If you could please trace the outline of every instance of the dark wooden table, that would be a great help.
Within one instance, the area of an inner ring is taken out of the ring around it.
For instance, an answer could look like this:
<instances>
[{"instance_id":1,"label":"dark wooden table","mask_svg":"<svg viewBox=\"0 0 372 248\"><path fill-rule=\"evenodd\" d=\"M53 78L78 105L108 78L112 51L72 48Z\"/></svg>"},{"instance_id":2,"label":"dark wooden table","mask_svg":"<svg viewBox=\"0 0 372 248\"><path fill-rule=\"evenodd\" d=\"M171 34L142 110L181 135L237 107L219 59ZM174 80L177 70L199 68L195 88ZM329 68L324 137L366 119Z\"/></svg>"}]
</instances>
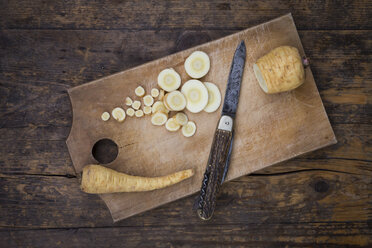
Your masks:
<instances>
[{"instance_id":1,"label":"dark wooden table","mask_svg":"<svg viewBox=\"0 0 372 248\"><path fill-rule=\"evenodd\" d=\"M294 3L264 0L256 1L113 1L88 1L17 0L0 2L0 247L7 247L206 247L303 247L348 245L372 247L372 98L372 6L371 1L291 1ZM72 115L67 89L90 81L244 29L292 11L306 53L311 58L311 67L327 112L339 143L227 183L223 187L214 219L202 223L191 210L194 196L183 199L114 224L107 209L98 196L81 193L65 143L71 125Z\"/></svg>"}]
</instances>

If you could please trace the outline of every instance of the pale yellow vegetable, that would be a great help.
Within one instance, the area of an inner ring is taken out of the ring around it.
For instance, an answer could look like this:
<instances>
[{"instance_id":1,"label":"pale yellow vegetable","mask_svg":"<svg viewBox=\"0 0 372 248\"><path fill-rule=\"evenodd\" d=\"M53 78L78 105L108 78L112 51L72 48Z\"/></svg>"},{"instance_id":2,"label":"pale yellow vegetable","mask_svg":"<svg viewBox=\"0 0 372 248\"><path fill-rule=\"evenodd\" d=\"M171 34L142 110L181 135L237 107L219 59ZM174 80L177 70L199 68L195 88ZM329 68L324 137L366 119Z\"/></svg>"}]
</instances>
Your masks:
<instances>
[{"instance_id":1,"label":"pale yellow vegetable","mask_svg":"<svg viewBox=\"0 0 372 248\"><path fill-rule=\"evenodd\" d=\"M125 112L122 108L118 107L117 107L112 110L112 117L119 122L123 122L125 120L126 116Z\"/></svg>"},{"instance_id":2,"label":"pale yellow vegetable","mask_svg":"<svg viewBox=\"0 0 372 248\"><path fill-rule=\"evenodd\" d=\"M168 115L166 113L160 112L156 112L156 113L152 115L151 120L151 122L153 125L160 126L165 124L168 118Z\"/></svg>"},{"instance_id":3,"label":"pale yellow vegetable","mask_svg":"<svg viewBox=\"0 0 372 248\"><path fill-rule=\"evenodd\" d=\"M157 88L153 88L151 91L151 96L155 98L159 96L159 90Z\"/></svg>"},{"instance_id":4,"label":"pale yellow vegetable","mask_svg":"<svg viewBox=\"0 0 372 248\"><path fill-rule=\"evenodd\" d=\"M144 106L143 109L144 114L148 115L152 113L152 107L148 106Z\"/></svg>"},{"instance_id":5,"label":"pale yellow vegetable","mask_svg":"<svg viewBox=\"0 0 372 248\"><path fill-rule=\"evenodd\" d=\"M136 111L132 108L129 108L126 110L126 114L131 117L134 116L135 112Z\"/></svg>"},{"instance_id":6,"label":"pale yellow vegetable","mask_svg":"<svg viewBox=\"0 0 372 248\"><path fill-rule=\"evenodd\" d=\"M110 114L107 112L103 112L101 116L101 119L104 121L108 121L110 117Z\"/></svg>"},{"instance_id":7,"label":"pale yellow vegetable","mask_svg":"<svg viewBox=\"0 0 372 248\"><path fill-rule=\"evenodd\" d=\"M140 97L144 96L145 95L145 91L143 87L142 86L138 86L135 90L135 94Z\"/></svg>"},{"instance_id":8,"label":"pale yellow vegetable","mask_svg":"<svg viewBox=\"0 0 372 248\"><path fill-rule=\"evenodd\" d=\"M162 101L164 97L165 93L165 91L164 90L160 90L158 97L158 100Z\"/></svg>"},{"instance_id":9,"label":"pale yellow vegetable","mask_svg":"<svg viewBox=\"0 0 372 248\"><path fill-rule=\"evenodd\" d=\"M163 102L162 101L159 101L155 102L152 106L152 112L153 114L157 112L162 112L166 114L170 113L169 112L169 110L165 107Z\"/></svg>"},{"instance_id":10,"label":"pale yellow vegetable","mask_svg":"<svg viewBox=\"0 0 372 248\"><path fill-rule=\"evenodd\" d=\"M123 173L98 165L88 165L83 168L81 188L84 192L94 194L126 192L133 192L150 191L163 188L180 182L194 175L194 171L190 169L177 172L165 176L157 177L146 177L134 176Z\"/></svg>"},{"instance_id":11,"label":"pale yellow vegetable","mask_svg":"<svg viewBox=\"0 0 372 248\"><path fill-rule=\"evenodd\" d=\"M257 60L257 62L253 65L253 69L260 86L263 90L265 92L270 94L288 91L296 88L302 84L305 79L305 75L304 66L300 55L297 48L288 46L282 46L274 49L264 56Z\"/></svg>"},{"instance_id":12,"label":"pale yellow vegetable","mask_svg":"<svg viewBox=\"0 0 372 248\"><path fill-rule=\"evenodd\" d=\"M141 102L137 100L133 102L132 107L133 109L138 110L140 108L141 104Z\"/></svg>"},{"instance_id":13,"label":"pale yellow vegetable","mask_svg":"<svg viewBox=\"0 0 372 248\"><path fill-rule=\"evenodd\" d=\"M133 102L133 101L130 97L126 97L125 102L125 103L127 106L131 106Z\"/></svg>"},{"instance_id":14,"label":"pale yellow vegetable","mask_svg":"<svg viewBox=\"0 0 372 248\"><path fill-rule=\"evenodd\" d=\"M144 114L145 113L141 110L137 110L136 112L135 110L135 116L138 117L142 117Z\"/></svg>"},{"instance_id":15,"label":"pale yellow vegetable","mask_svg":"<svg viewBox=\"0 0 372 248\"><path fill-rule=\"evenodd\" d=\"M152 96L151 95L147 95L143 97L143 102L145 106L152 106L154 102L154 100Z\"/></svg>"}]
</instances>

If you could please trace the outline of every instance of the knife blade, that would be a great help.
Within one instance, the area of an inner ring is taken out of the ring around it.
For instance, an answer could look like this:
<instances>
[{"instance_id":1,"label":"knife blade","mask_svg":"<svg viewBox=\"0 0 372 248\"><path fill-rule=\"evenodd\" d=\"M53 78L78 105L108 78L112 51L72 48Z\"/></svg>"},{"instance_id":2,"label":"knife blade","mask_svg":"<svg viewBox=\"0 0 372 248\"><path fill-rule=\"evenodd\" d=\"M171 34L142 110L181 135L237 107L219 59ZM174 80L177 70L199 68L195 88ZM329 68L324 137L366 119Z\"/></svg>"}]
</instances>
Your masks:
<instances>
[{"instance_id":1,"label":"knife blade","mask_svg":"<svg viewBox=\"0 0 372 248\"><path fill-rule=\"evenodd\" d=\"M244 41L242 40L235 51L230 71L222 110L222 114L218 123L214 136L210 152L206 169L203 178L200 193L195 204L198 216L203 220L207 220L211 218L214 212L217 196L220 186L224 180L228 171L229 166L233 140L233 121L235 118L237 110L241 85L245 63L246 53L246 49Z\"/></svg>"}]
</instances>

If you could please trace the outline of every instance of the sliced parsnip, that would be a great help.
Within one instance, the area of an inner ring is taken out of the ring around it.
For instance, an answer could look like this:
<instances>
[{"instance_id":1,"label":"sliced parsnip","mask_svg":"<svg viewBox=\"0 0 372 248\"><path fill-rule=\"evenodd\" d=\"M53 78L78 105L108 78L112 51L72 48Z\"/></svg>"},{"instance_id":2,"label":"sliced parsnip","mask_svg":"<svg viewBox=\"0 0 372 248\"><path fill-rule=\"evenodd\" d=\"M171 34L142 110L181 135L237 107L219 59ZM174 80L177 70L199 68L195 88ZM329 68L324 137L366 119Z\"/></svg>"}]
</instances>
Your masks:
<instances>
[{"instance_id":1,"label":"sliced parsnip","mask_svg":"<svg viewBox=\"0 0 372 248\"><path fill-rule=\"evenodd\" d=\"M182 126L182 134L186 137L190 137L194 135L196 131L196 124L192 121L188 121L186 125Z\"/></svg>"},{"instance_id":2,"label":"sliced parsnip","mask_svg":"<svg viewBox=\"0 0 372 248\"><path fill-rule=\"evenodd\" d=\"M129 108L126 110L126 114L131 117L133 117L135 113L135 110L133 108Z\"/></svg>"},{"instance_id":3,"label":"sliced parsnip","mask_svg":"<svg viewBox=\"0 0 372 248\"><path fill-rule=\"evenodd\" d=\"M110 117L110 114L107 112L103 112L101 116L101 119L104 121L108 121Z\"/></svg>"},{"instance_id":4,"label":"sliced parsnip","mask_svg":"<svg viewBox=\"0 0 372 248\"><path fill-rule=\"evenodd\" d=\"M208 91L206 87L203 83L198 80L193 79L188 81L182 86L181 91L184 95L186 98L187 102L186 106L187 110L188 110L193 113L197 113L201 111L205 108L208 103Z\"/></svg>"},{"instance_id":5,"label":"sliced parsnip","mask_svg":"<svg viewBox=\"0 0 372 248\"><path fill-rule=\"evenodd\" d=\"M154 102L154 100L152 96L151 95L147 95L143 97L143 101L145 106L152 106Z\"/></svg>"},{"instance_id":6,"label":"sliced parsnip","mask_svg":"<svg viewBox=\"0 0 372 248\"><path fill-rule=\"evenodd\" d=\"M145 91L143 87L142 86L138 86L135 90L135 94L139 97L141 97L145 95Z\"/></svg>"},{"instance_id":7,"label":"sliced parsnip","mask_svg":"<svg viewBox=\"0 0 372 248\"><path fill-rule=\"evenodd\" d=\"M153 88L151 91L151 95L154 99L155 98L159 96L159 90L157 88Z\"/></svg>"},{"instance_id":8,"label":"sliced parsnip","mask_svg":"<svg viewBox=\"0 0 372 248\"><path fill-rule=\"evenodd\" d=\"M135 116L138 117L142 117L144 114L142 110L138 110L136 111L135 112Z\"/></svg>"},{"instance_id":9,"label":"sliced parsnip","mask_svg":"<svg viewBox=\"0 0 372 248\"><path fill-rule=\"evenodd\" d=\"M172 68L168 69L165 69L159 73L158 78L158 85L164 90L168 92L174 91L175 90L179 88L181 84L181 78L179 74Z\"/></svg>"},{"instance_id":10,"label":"sliced parsnip","mask_svg":"<svg viewBox=\"0 0 372 248\"><path fill-rule=\"evenodd\" d=\"M141 102L137 100L132 103L132 108L136 110L138 110L140 108L141 104Z\"/></svg>"},{"instance_id":11,"label":"sliced parsnip","mask_svg":"<svg viewBox=\"0 0 372 248\"><path fill-rule=\"evenodd\" d=\"M193 78L198 79L206 75L208 72L210 68L210 61L209 57L205 52L199 51L195 51L187 58L184 65L186 72L189 76Z\"/></svg>"},{"instance_id":12,"label":"sliced parsnip","mask_svg":"<svg viewBox=\"0 0 372 248\"><path fill-rule=\"evenodd\" d=\"M168 109L168 107L173 111L182 111L186 106L186 98L180 91L176 90L169 93L167 93L164 97L164 104Z\"/></svg>"},{"instance_id":13,"label":"sliced parsnip","mask_svg":"<svg viewBox=\"0 0 372 248\"><path fill-rule=\"evenodd\" d=\"M124 121L126 116L125 112L122 108L118 107L117 107L112 110L112 117L119 122L123 122Z\"/></svg>"},{"instance_id":14,"label":"sliced parsnip","mask_svg":"<svg viewBox=\"0 0 372 248\"><path fill-rule=\"evenodd\" d=\"M168 131L172 131L173 132L179 130L179 128L182 126L180 125L176 122L174 118L169 118L171 119L168 119L165 126Z\"/></svg>"},{"instance_id":15,"label":"sliced parsnip","mask_svg":"<svg viewBox=\"0 0 372 248\"><path fill-rule=\"evenodd\" d=\"M156 112L156 113L152 115L151 122L154 125L160 126L165 124L168 118L167 114L166 114L162 112Z\"/></svg>"},{"instance_id":16,"label":"sliced parsnip","mask_svg":"<svg viewBox=\"0 0 372 248\"><path fill-rule=\"evenodd\" d=\"M131 106L133 102L133 101L130 97L126 97L125 102L125 103L127 106Z\"/></svg>"},{"instance_id":17,"label":"sliced parsnip","mask_svg":"<svg viewBox=\"0 0 372 248\"><path fill-rule=\"evenodd\" d=\"M152 113L152 109L151 106L144 106L143 109L144 114L148 115Z\"/></svg>"},{"instance_id":18,"label":"sliced parsnip","mask_svg":"<svg viewBox=\"0 0 372 248\"><path fill-rule=\"evenodd\" d=\"M164 95L165 95L165 91L164 90L160 90L158 98L159 101L163 101Z\"/></svg>"},{"instance_id":19,"label":"sliced parsnip","mask_svg":"<svg viewBox=\"0 0 372 248\"><path fill-rule=\"evenodd\" d=\"M164 114L168 114L169 112L168 108L167 110L163 102L161 101L157 101L153 104L152 109L152 113L161 112L166 113Z\"/></svg>"},{"instance_id":20,"label":"sliced parsnip","mask_svg":"<svg viewBox=\"0 0 372 248\"><path fill-rule=\"evenodd\" d=\"M173 117L176 122L180 125L182 126L187 124L188 120L188 118L186 114L181 112L178 113Z\"/></svg>"},{"instance_id":21,"label":"sliced parsnip","mask_svg":"<svg viewBox=\"0 0 372 248\"><path fill-rule=\"evenodd\" d=\"M208 102L205 108L204 109L205 112L210 113L211 113L217 110L219 107L221 103L221 94L218 88L215 84L209 82L205 82L204 84L206 87L208 91Z\"/></svg>"}]
</instances>

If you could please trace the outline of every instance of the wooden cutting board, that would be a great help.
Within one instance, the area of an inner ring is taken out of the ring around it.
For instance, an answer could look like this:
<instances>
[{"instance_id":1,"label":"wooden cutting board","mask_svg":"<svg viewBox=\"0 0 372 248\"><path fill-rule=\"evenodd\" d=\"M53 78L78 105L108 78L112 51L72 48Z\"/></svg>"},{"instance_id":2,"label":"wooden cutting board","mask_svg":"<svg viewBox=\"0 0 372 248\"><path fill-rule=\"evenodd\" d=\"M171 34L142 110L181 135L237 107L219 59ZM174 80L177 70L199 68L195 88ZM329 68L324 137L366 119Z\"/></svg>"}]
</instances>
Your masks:
<instances>
[{"instance_id":1,"label":"wooden cutting board","mask_svg":"<svg viewBox=\"0 0 372 248\"><path fill-rule=\"evenodd\" d=\"M152 87L157 87L157 75L162 69L172 67L180 74L183 82L189 79L185 72L183 65L186 58L195 50L205 51L210 57L211 68L208 74L201 80L216 83L224 96L229 71L235 49L241 40L244 40L247 47L247 56L235 126L235 141L227 180L231 180L296 156L337 142L325 111L310 68L306 69L306 82L294 91L273 95L267 95L261 90L252 70L252 65L257 59L276 47L283 45L290 45L298 48L302 56L305 56L292 16L289 14L215 41L210 42L110 76L73 88L68 91L71 100L73 113L73 123L67 144L76 172L80 173L85 165L99 163L92 157L92 148L96 141L105 138L113 140L119 147L118 157L106 166L128 174L144 176L159 176L192 167L197 172L192 178L167 188L150 192L136 193L120 193L100 195L110 211L114 222L197 192L200 188L215 128L222 108L211 114L204 113L192 114L186 111L189 118L197 123L197 133L191 138L184 138L180 132L172 133L163 128L151 125L149 116L142 118L128 117L122 124L111 119L105 123L99 118L104 111L110 112L115 107L120 106L126 109L124 102L126 96L134 97L134 89L141 84L148 93Z\"/></svg>"}]
</instances>

